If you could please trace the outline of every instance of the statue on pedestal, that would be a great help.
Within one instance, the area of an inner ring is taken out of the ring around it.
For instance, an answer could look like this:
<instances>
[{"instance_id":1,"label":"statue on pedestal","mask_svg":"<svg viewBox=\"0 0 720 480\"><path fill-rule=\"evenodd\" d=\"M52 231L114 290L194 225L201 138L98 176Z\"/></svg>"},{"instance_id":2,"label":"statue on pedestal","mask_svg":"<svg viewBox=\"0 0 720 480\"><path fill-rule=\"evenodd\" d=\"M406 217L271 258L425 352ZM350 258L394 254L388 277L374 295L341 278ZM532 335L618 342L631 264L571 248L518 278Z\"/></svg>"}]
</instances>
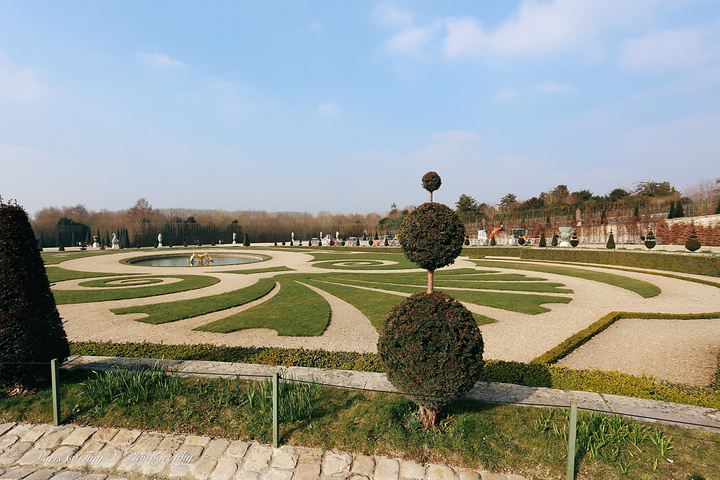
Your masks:
<instances>
[{"instance_id":1,"label":"statue on pedestal","mask_svg":"<svg viewBox=\"0 0 720 480\"><path fill-rule=\"evenodd\" d=\"M117 238L115 233L113 233L112 239L111 241L112 249L119 249L120 247L120 243L118 239Z\"/></svg>"},{"instance_id":2,"label":"statue on pedestal","mask_svg":"<svg viewBox=\"0 0 720 480\"><path fill-rule=\"evenodd\" d=\"M158 240L158 247L162 247L162 235L163 234L159 233L157 238Z\"/></svg>"}]
</instances>

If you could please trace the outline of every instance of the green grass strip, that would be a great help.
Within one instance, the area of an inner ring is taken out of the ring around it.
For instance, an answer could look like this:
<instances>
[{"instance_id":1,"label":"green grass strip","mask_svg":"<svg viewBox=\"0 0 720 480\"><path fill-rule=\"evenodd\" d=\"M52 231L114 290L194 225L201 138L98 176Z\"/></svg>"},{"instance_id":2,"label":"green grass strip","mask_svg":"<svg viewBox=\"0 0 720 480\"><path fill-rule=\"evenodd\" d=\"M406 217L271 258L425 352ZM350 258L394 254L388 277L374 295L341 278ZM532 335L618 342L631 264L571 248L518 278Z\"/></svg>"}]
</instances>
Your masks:
<instances>
[{"instance_id":1,"label":"green grass strip","mask_svg":"<svg viewBox=\"0 0 720 480\"><path fill-rule=\"evenodd\" d=\"M713 281L680 275L663 271L643 270L635 268L618 266L604 265L597 265L600 267L607 269L637 273L660 276L669 278L682 280L702 284L720 288L720 283ZM540 260L526 259L522 261L541 263L551 263L563 265L589 266L587 263L582 263L552 260Z\"/></svg>"},{"instance_id":2,"label":"green grass strip","mask_svg":"<svg viewBox=\"0 0 720 480\"><path fill-rule=\"evenodd\" d=\"M416 264L410 261L401 253L376 253L366 252L351 254L346 252L330 253L313 253L313 266L318 268L335 269L360 270L390 270L413 269L419 268ZM360 262L376 262L378 261L388 261L397 262L396 264L388 265L362 265L340 266L334 264L349 262L355 263Z\"/></svg>"},{"instance_id":3,"label":"green grass strip","mask_svg":"<svg viewBox=\"0 0 720 480\"><path fill-rule=\"evenodd\" d=\"M88 251L44 252L41 255L45 265L56 265L67 260L110 254L114 253L118 253L118 251L106 250L108 251Z\"/></svg>"},{"instance_id":4,"label":"green grass strip","mask_svg":"<svg viewBox=\"0 0 720 480\"><path fill-rule=\"evenodd\" d=\"M720 318L720 312L715 312L691 314L678 314L656 313L634 312L611 312L598 320L588 327L576 333L555 347L531 361L534 363L540 363L553 364L565 357L616 322L621 319L628 319L632 318L643 319L671 319L678 320L711 319Z\"/></svg>"},{"instance_id":5,"label":"green grass strip","mask_svg":"<svg viewBox=\"0 0 720 480\"><path fill-rule=\"evenodd\" d=\"M111 309L113 313L120 315L134 313L143 313L149 316L137 320L141 322L153 324L161 324L198 316L242 305L267 295L275 287L275 281L271 279L262 279L256 283L248 287L235 291L194 299L155 304Z\"/></svg>"},{"instance_id":6,"label":"green grass strip","mask_svg":"<svg viewBox=\"0 0 720 480\"><path fill-rule=\"evenodd\" d=\"M438 291L443 291L459 301L526 314L538 314L551 311L541 304L554 303L561 303L565 304L571 301L570 297L539 295L533 295L514 293L492 292L477 290L460 290L437 288ZM412 286L390 285L378 282L366 282L361 285L371 288L407 293L414 293L423 291L427 288L423 286L414 287ZM350 284L360 284L346 280L341 283Z\"/></svg>"},{"instance_id":7,"label":"green grass strip","mask_svg":"<svg viewBox=\"0 0 720 480\"><path fill-rule=\"evenodd\" d=\"M99 290L52 290L57 304L74 304L140 298L163 295L203 288L219 283L219 279L210 276L192 275L163 275L161 276L147 276L151 278L179 278L183 281L162 285L154 285L141 287L111 288L103 288ZM127 279L143 279L142 275L134 277L127 277ZM120 277L109 280L116 281L121 280L126 277Z\"/></svg>"},{"instance_id":8,"label":"green grass strip","mask_svg":"<svg viewBox=\"0 0 720 480\"><path fill-rule=\"evenodd\" d=\"M499 290L516 291L540 293L573 293L571 289L561 288L565 285L559 283L543 282L510 282L512 283L486 281L478 282L470 280L448 280L436 279L433 286L438 289L445 288L459 288L481 290ZM373 277L373 281L367 280L362 280L357 277L350 279L342 279L331 276L325 277L329 282L334 280L361 285L365 283L372 283L374 288L379 284L386 285L391 288L395 286L407 287L412 286L416 286L422 288L427 286L427 275L424 279L400 278L392 280L381 277Z\"/></svg>"},{"instance_id":9,"label":"green grass strip","mask_svg":"<svg viewBox=\"0 0 720 480\"><path fill-rule=\"evenodd\" d=\"M335 296L352 305L363 313L367 317L378 332L381 331L383 323L391 308L400 303L403 299L402 297L394 294L378 292L330 283L318 279L307 282Z\"/></svg>"},{"instance_id":10,"label":"green grass strip","mask_svg":"<svg viewBox=\"0 0 720 480\"><path fill-rule=\"evenodd\" d=\"M324 298L306 286L300 283L293 277L279 277L280 289L275 296L255 307L197 328L195 330L220 333L226 333L243 329L258 328L268 328L277 331L280 336L319 336L325 331L330 319L330 306Z\"/></svg>"},{"instance_id":11,"label":"green grass strip","mask_svg":"<svg viewBox=\"0 0 720 480\"><path fill-rule=\"evenodd\" d=\"M624 276L573 268L560 267L544 265L535 265L518 262L511 262L488 260L471 260L479 266L494 267L496 268L505 266L505 268L540 272L575 277L598 282L622 288L638 294L644 298L651 298L657 296L661 293L661 289L655 285L644 281L630 278Z\"/></svg>"},{"instance_id":12,"label":"green grass strip","mask_svg":"<svg viewBox=\"0 0 720 480\"><path fill-rule=\"evenodd\" d=\"M245 274L246 275L253 274L257 274L278 272L292 272L296 270L285 266L277 266L273 267L254 269L243 270L225 271L221 273Z\"/></svg>"},{"instance_id":13,"label":"green grass strip","mask_svg":"<svg viewBox=\"0 0 720 480\"><path fill-rule=\"evenodd\" d=\"M459 269L461 270L436 271L435 278L435 282L446 281L511 282L548 282L547 279L539 277L530 277L520 274L487 274L482 272L469 269ZM374 275L373 280L388 283L401 283L409 281L418 282L427 282L427 271L421 272L386 273ZM325 274L325 278L331 275L334 278L340 278L353 279L366 278L374 274L350 273L343 273L336 272Z\"/></svg>"},{"instance_id":14,"label":"green grass strip","mask_svg":"<svg viewBox=\"0 0 720 480\"><path fill-rule=\"evenodd\" d=\"M317 279L313 284L319 288L349 303L362 312L371 322L377 331L380 332L385 319L392 308L403 300L402 296L388 293L383 293L342 285L328 281ZM472 313L479 326L498 322L497 320L482 314Z\"/></svg>"},{"instance_id":15,"label":"green grass strip","mask_svg":"<svg viewBox=\"0 0 720 480\"><path fill-rule=\"evenodd\" d=\"M60 282L62 281L89 278L104 277L121 276L121 274L117 274L96 272L85 272L68 270L58 267L48 267L46 270L48 279L50 283Z\"/></svg>"}]
</instances>

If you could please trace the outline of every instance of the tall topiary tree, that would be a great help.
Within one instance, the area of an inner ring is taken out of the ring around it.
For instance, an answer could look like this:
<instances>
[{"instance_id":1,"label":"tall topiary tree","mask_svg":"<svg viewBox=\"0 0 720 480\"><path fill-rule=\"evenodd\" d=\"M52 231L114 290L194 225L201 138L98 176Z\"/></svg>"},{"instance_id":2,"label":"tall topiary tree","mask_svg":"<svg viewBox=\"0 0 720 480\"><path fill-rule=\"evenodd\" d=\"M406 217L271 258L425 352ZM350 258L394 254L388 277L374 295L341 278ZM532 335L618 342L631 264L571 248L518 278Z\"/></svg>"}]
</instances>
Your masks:
<instances>
[{"instance_id":1,"label":"tall topiary tree","mask_svg":"<svg viewBox=\"0 0 720 480\"><path fill-rule=\"evenodd\" d=\"M547 245L545 236L544 231L541 233L540 239L538 245L540 247L546 247Z\"/></svg>"},{"instance_id":2,"label":"tall topiary tree","mask_svg":"<svg viewBox=\"0 0 720 480\"><path fill-rule=\"evenodd\" d=\"M616 247L614 239L613 234L611 231L607 241L606 246L607 249L615 249Z\"/></svg>"},{"instance_id":3,"label":"tall topiary tree","mask_svg":"<svg viewBox=\"0 0 720 480\"><path fill-rule=\"evenodd\" d=\"M669 209L667 218L670 219L674 218L675 214L675 202L673 201L671 201L669 205Z\"/></svg>"},{"instance_id":4,"label":"tall topiary tree","mask_svg":"<svg viewBox=\"0 0 720 480\"><path fill-rule=\"evenodd\" d=\"M482 359L483 347L482 337L472 314L464 306L447 295L433 291L433 273L435 269L451 264L460 253L465 235L465 228L456 213L445 205L429 202L418 207L405 218L401 227L400 244L406 257L428 271L428 292L414 294L393 308L384 322L378 343L378 354L393 385L419 405L423 425L427 428L435 424L442 409L455 399L463 397L475 384L484 364ZM439 187L440 178L433 172L428 172L438 177L432 185Z\"/></svg>"},{"instance_id":5,"label":"tall topiary tree","mask_svg":"<svg viewBox=\"0 0 720 480\"><path fill-rule=\"evenodd\" d=\"M719 198L717 206L715 210L715 214L720 214L720 200Z\"/></svg>"},{"instance_id":6,"label":"tall topiary tree","mask_svg":"<svg viewBox=\"0 0 720 480\"><path fill-rule=\"evenodd\" d=\"M32 387L35 379L47 377L50 370L48 366L26 365L13 365L2 362L48 362L55 357L63 361L69 354L69 348L65 332L51 292L44 265L27 215L23 208L14 203L5 204L0 197L0 382L6 385L15 385L22 389Z\"/></svg>"},{"instance_id":7,"label":"tall topiary tree","mask_svg":"<svg viewBox=\"0 0 720 480\"><path fill-rule=\"evenodd\" d=\"M674 213L673 218L681 218L685 216L684 210L680 201L679 200L676 204Z\"/></svg>"}]
</instances>

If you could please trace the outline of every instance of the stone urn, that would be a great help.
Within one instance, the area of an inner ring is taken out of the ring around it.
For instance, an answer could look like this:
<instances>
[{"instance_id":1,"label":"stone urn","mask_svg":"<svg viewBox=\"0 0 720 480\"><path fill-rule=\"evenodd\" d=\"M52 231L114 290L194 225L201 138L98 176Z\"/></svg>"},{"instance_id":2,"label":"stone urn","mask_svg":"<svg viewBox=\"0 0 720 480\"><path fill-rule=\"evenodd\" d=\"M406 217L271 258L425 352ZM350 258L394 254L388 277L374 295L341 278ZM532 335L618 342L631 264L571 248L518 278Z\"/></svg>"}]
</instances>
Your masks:
<instances>
[{"instance_id":1,"label":"stone urn","mask_svg":"<svg viewBox=\"0 0 720 480\"><path fill-rule=\"evenodd\" d=\"M573 231L572 227L559 227L561 242L559 245L561 247L570 247L571 245L569 242L571 232Z\"/></svg>"}]
</instances>

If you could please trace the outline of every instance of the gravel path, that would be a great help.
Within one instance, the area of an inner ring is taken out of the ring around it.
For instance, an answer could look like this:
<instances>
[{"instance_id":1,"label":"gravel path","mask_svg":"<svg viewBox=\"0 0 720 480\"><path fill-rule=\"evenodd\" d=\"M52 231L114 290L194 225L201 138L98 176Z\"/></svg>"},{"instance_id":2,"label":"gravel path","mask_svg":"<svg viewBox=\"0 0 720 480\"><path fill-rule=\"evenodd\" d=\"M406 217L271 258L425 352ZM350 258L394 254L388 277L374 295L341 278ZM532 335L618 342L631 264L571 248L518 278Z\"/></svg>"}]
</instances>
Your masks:
<instances>
[{"instance_id":1,"label":"gravel path","mask_svg":"<svg viewBox=\"0 0 720 480\"><path fill-rule=\"evenodd\" d=\"M346 270L316 269L310 265L311 255L270 249L266 251L254 250L248 253L263 253L274 257L268 261L245 265L206 267L142 267L118 264L119 259L139 255L143 252L129 252L65 261L61 266L71 270L120 273L140 273L162 275L205 273L220 278L220 283L207 288L163 296L100 303L58 306L69 338L74 341L87 340L142 341L171 344L188 343L209 343L219 345L297 347L338 351L375 352L377 334L367 318L349 304L320 290L316 290L330 302L332 314L329 327L321 337L281 337L273 330L254 329L222 334L191 331L192 328L228 315L227 311L161 325L150 325L134 321L139 315L114 315L108 309L124 306L165 302L202 297L246 287L262 278L273 277L277 272L246 275L222 273L228 271L287 266L301 273L327 273ZM647 299L625 289L583 279L537 272L526 272L529 276L545 278L549 281L563 283L574 292L570 304L547 304L551 311L537 315L527 315L489 307L467 305L472 311L497 319L497 323L482 326L486 358L528 362L612 311L679 313L720 311L720 288L655 275L583 266L583 268L636 278L657 285L663 291L659 296ZM644 319L634 324L623 319L615 328L622 331L612 338L610 329L564 360L561 364L575 368L594 367L640 374L644 371L668 380L707 384L710 373L715 371L720 321L705 321L701 334L681 333L676 321L659 324ZM450 268L476 268L473 262L460 258ZM518 270L503 269L498 265L490 270L513 273ZM378 275L396 273L390 269L370 272ZM702 322L685 323L682 328L698 327ZM662 344L673 345L673 351L658 348ZM240 249L228 249L227 253L247 253ZM657 338L658 344L643 343Z\"/></svg>"}]
</instances>

